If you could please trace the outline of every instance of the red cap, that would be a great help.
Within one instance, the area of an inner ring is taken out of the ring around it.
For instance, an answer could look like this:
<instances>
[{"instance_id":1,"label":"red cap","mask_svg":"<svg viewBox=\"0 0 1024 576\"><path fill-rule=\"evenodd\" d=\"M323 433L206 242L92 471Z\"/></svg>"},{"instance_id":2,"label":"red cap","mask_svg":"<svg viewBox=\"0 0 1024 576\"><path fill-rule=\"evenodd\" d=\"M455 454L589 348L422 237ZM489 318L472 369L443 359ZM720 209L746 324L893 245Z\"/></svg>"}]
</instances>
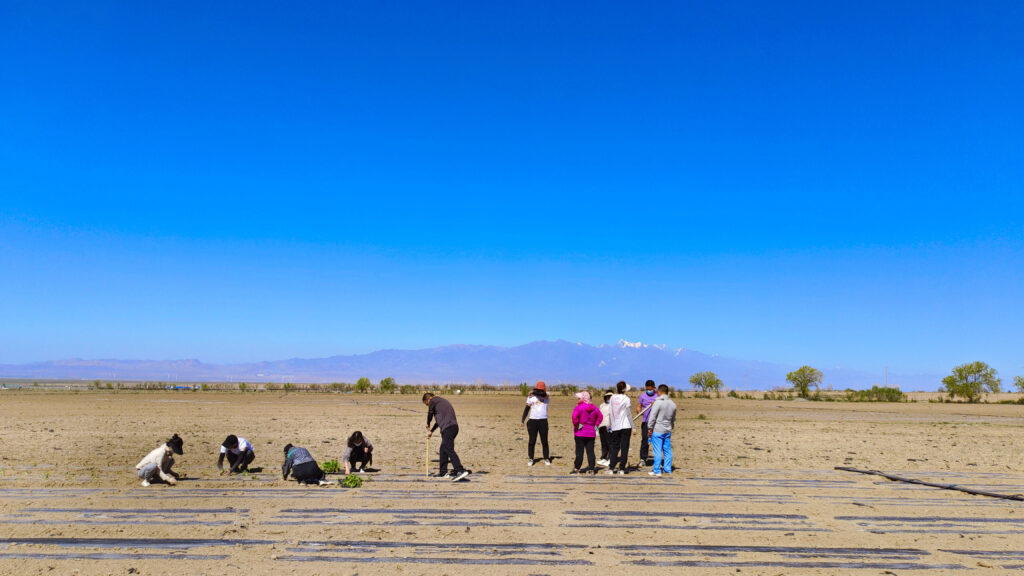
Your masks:
<instances>
[{"instance_id":1,"label":"red cap","mask_svg":"<svg viewBox=\"0 0 1024 576\"><path fill-rule=\"evenodd\" d=\"M546 391L546 386L545 382L542 381L538 381L535 387L537 389Z\"/></svg>"}]
</instances>

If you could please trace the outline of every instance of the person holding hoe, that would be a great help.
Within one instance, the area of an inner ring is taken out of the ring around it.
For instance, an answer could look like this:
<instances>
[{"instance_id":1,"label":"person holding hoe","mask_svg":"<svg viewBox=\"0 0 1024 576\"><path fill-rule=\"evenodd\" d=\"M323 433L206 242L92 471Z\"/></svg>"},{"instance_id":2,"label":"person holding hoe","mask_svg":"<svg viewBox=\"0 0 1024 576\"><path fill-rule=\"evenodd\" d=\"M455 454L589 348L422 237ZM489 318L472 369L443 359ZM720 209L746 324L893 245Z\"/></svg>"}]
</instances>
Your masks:
<instances>
[{"instance_id":1,"label":"person holding hoe","mask_svg":"<svg viewBox=\"0 0 1024 576\"><path fill-rule=\"evenodd\" d=\"M454 447L454 443L459 430L454 409L449 401L428 392L423 395L422 401L428 407L427 424L427 439L431 437L434 430L441 429L441 445L439 451L439 468L438 477L450 477L453 482L463 480L471 473L464 469ZM452 475L448 476L448 469L449 461L453 468ZM430 427L433 420L433 428Z\"/></svg>"}]
</instances>

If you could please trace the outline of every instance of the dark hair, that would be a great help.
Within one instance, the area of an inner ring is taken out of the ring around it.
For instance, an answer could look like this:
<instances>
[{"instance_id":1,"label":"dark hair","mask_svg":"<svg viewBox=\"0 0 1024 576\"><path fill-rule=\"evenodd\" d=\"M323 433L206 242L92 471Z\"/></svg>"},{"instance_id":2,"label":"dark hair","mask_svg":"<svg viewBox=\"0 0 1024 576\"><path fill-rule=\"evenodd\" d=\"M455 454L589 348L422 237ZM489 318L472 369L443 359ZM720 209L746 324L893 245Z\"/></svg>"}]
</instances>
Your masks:
<instances>
[{"instance_id":1,"label":"dark hair","mask_svg":"<svg viewBox=\"0 0 1024 576\"><path fill-rule=\"evenodd\" d=\"M291 443L289 443L284 446L284 452L286 455L293 446Z\"/></svg>"},{"instance_id":2,"label":"dark hair","mask_svg":"<svg viewBox=\"0 0 1024 576\"><path fill-rule=\"evenodd\" d=\"M667 394L669 393L669 388L666 384L662 384L658 386L658 391Z\"/></svg>"},{"instance_id":3,"label":"dark hair","mask_svg":"<svg viewBox=\"0 0 1024 576\"><path fill-rule=\"evenodd\" d=\"M652 380L648 379L645 383L645 387L655 387L656 385L656 383Z\"/></svg>"},{"instance_id":4,"label":"dark hair","mask_svg":"<svg viewBox=\"0 0 1024 576\"><path fill-rule=\"evenodd\" d=\"M534 397L543 398L547 396L546 390L542 389L533 389L531 393Z\"/></svg>"},{"instance_id":5,"label":"dark hair","mask_svg":"<svg viewBox=\"0 0 1024 576\"><path fill-rule=\"evenodd\" d=\"M227 436L222 445L227 448L233 448L238 446L238 439L236 435L231 434Z\"/></svg>"},{"instance_id":6,"label":"dark hair","mask_svg":"<svg viewBox=\"0 0 1024 576\"><path fill-rule=\"evenodd\" d=\"M428 401L428 400L434 396L435 395L429 392L425 392L422 398L423 403Z\"/></svg>"},{"instance_id":7,"label":"dark hair","mask_svg":"<svg viewBox=\"0 0 1024 576\"><path fill-rule=\"evenodd\" d=\"M604 390L603 397L607 397L612 395L616 392L614 390L610 389L609 389L605 391Z\"/></svg>"},{"instance_id":8,"label":"dark hair","mask_svg":"<svg viewBox=\"0 0 1024 576\"><path fill-rule=\"evenodd\" d=\"M625 381L619 381L616 385L617 394L618 393L623 393L626 389L627 385Z\"/></svg>"},{"instance_id":9,"label":"dark hair","mask_svg":"<svg viewBox=\"0 0 1024 576\"><path fill-rule=\"evenodd\" d=\"M172 449L172 452L180 455L183 454L183 441L176 432L171 438L167 440L166 444Z\"/></svg>"},{"instance_id":10,"label":"dark hair","mask_svg":"<svg viewBox=\"0 0 1024 576\"><path fill-rule=\"evenodd\" d=\"M348 439L347 443L349 447L354 447L358 444L364 442L364 438L361 431L355 431Z\"/></svg>"}]
</instances>

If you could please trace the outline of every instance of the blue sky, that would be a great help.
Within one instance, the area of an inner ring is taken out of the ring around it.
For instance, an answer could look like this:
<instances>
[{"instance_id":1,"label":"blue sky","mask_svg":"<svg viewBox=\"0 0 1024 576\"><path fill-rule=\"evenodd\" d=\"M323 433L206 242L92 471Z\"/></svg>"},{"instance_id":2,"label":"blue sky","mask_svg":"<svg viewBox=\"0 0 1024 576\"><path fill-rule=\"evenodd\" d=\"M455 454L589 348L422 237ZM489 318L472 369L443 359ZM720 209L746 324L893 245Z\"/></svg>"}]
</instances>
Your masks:
<instances>
[{"instance_id":1,"label":"blue sky","mask_svg":"<svg viewBox=\"0 0 1024 576\"><path fill-rule=\"evenodd\" d=\"M194 358L216 362L316 356L459 343L513 345L541 338L606 343L625 338L750 359L908 372L946 372L953 364L986 359L1007 376L1024 372L1024 105L1024 5L1017 2L856 4L731 2L703 5L591 3L320 3L296 7L256 2L218 5L8 2L0 11L0 363L73 357Z\"/></svg>"}]
</instances>

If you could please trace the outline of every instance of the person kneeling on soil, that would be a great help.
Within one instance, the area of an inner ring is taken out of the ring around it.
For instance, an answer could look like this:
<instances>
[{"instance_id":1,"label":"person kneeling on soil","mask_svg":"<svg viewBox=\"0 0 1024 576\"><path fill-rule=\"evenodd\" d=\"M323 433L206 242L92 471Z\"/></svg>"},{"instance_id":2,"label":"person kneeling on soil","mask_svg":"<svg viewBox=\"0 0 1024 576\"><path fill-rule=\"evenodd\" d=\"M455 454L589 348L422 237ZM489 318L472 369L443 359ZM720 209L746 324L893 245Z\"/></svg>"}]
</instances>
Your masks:
<instances>
[{"instance_id":1,"label":"person kneeling on soil","mask_svg":"<svg viewBox=\"0 0 1024 576\"><path fill-rule=\"evenodd\" d=\"M346 448L343 454L343 461L346 475L355 472L367 471L372 463L372 458L373 444L359 431L355 431L348 439Z\"/></svg>"},{"instance_id":2,"label":"person kneeling on soil","mask_svg":"<svg viewBox=\"0 0 1024 576\"><path fill-rule=\"evenodd\" d=\"M325 475L307 449L300 447L296 447L289 443L284 447L285 459L282 468L282 479L287 480L289 473L299 484L318 484L322 486L330 484L325 479Z\"/></svg>"},{"instance_id":3,"label":"person kneeling on soil","mask_svg":"<svg viewBox=\"0 0 1024 576\"><path fill-rule=\"evenodd\" d=\"M137 475L142 481L142 486L147 486L156 481L162 481L172 485L176 483L178 475L170 470L175 462L172 454L183 455L183 440L175 434L163 444L149 453L136 465Z\"/></svg>"},{"instance_id":4,"label":"person kneeling on soil","mask_svg":"<svg viewBox=\"0 0 1024 576\"><path fill-rule=\"evenodd\" d=\"M217 465L222 474L224 473L223 462L226 456L229 464L228 474L234 474L248 471L248 467L253 461L255 457L253 446L247 439L238 437L232 434L225 439L220 448L220 453Z\"/></svg>"}]
</instances>

